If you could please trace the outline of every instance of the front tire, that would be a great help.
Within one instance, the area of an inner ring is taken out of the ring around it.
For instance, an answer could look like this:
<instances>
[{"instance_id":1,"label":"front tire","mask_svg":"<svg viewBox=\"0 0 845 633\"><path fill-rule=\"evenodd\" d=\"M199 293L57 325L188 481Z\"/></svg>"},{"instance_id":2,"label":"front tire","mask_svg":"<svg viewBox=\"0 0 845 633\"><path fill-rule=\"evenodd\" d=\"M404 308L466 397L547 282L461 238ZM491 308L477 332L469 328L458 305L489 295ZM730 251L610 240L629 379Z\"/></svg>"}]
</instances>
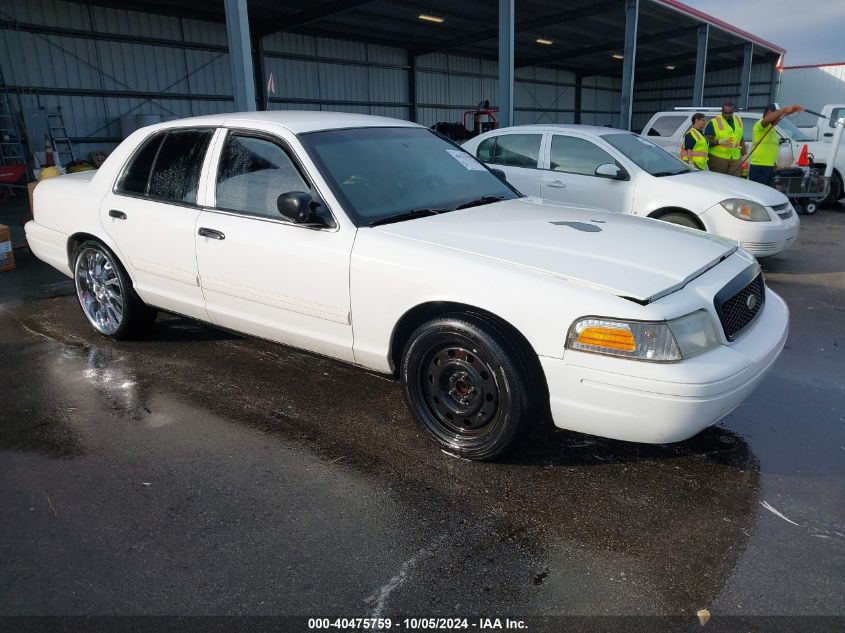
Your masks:
<instances>
[{"instance_id":1,"label":"front tire","mask_svg":"<svg viewBox=\"0 0 845 633\"><path fill-rule=\"evenodd\" d=\"M480 315L454 314L430 320L419 327L411 336L405 348L401 370L401 377L407 402L417 421L448 453L472 460L490 460L504 453L517 437L527 432L533 424L537 409L536 404L542 391L537 379L533 380L529 356L506 333L498 323Z\"/></svg>"},{"instance_id":2,"label":"front tire","mask_svg":"<svg viewBox=\"0 0 845 633\"><path fill-rule=\"evenodd\" d=\"M94 329L106 336L117 339L135 338L148 330L156 316L156 311L146 306L135 292L129 277L112 251L99 242L91 240L81 243L75 253L73 270L77 297L83 312Z\"/></svg>"},{"instance_id":3,"label":"front tire","mask_svg":"<svg viewBox=\"0 0 845 633\"><path fill-rule=\"evenodd\" d=\"M683 213L672 212L664 215L659 218L662 221L699 230L702 228L689 216Z\"/></svg>"}]
</instances>

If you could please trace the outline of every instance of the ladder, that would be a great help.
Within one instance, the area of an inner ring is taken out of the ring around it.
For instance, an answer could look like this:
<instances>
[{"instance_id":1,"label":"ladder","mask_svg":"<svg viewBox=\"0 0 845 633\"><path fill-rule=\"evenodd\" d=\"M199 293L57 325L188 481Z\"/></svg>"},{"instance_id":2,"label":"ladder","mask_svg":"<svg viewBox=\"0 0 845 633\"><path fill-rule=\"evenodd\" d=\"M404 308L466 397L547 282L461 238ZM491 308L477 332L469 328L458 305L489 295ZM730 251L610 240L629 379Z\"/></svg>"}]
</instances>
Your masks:
<instances>
[{"instance_id":1,"label":"ladder","mask_svg":"<svg viewBox=\"0 0 845 633\"><path fill-rule=\"evenodd\" d=\"M58 154L61 164L64 166L75 160L72 145L64 122L61 105L53 111L47 110L47 120L54 151Z\"/></svg>"},{"instance_id":2,"label":"ladder","mask_svg":"<svg viewBox=\"0 0 845 633\"><path fill-rule=\"evenodd\" d=\"M20 139L18 122L11 107L7 86L0 67L0 165L27 164L22 143Z\"/></svg>"}]
</instances>

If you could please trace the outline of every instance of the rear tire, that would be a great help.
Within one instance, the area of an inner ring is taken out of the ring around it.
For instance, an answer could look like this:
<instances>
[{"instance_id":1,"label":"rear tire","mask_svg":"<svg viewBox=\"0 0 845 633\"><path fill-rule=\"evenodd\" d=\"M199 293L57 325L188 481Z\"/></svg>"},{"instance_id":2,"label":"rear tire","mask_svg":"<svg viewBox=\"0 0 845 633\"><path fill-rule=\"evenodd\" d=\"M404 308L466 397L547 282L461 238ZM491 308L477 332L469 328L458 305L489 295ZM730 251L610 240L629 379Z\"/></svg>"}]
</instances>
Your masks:
<instances>
[{"instance_id":1,"label":"rear tire","mask_svg":"<svg viewBox=\"0 0 845 633\"><path fill-rule=\"evenodd\" d=\"M671 212L660 217L659 219L666 222L699 230L701 230L700 226L687 214L675 212Z\"/></svg>"},{"instance_id":2,"label":"rear tire","mask_svg":"<svg viewBox=\"0 0 845 633\"><path fill-rule=\"evenodd\" d=\"M146 306L134 290L131 280L113 252L100 242L89 240L80 244L75 252L73 269L75 285L80 306L84 314L94 329L104 335L116 339L125 339L136 338L147 332L156 319L157 311Z\"/></svg>"},{"instance_id":3,"label":"rear tire","mask_svg":"<svg viewBox=\"0 0 845 633\"><path fill-rule=\"evenodd\" d=\"M499 456L512 446L514 440L528 431L536 419L544 383L534 373L529 354L512 340L498 323L488 317L474 314L451 314L428 321L414 331L405 348L400 372L407 403L418 422L448 453L472 460L488 460Z\"/></svg>"}]
</instances>

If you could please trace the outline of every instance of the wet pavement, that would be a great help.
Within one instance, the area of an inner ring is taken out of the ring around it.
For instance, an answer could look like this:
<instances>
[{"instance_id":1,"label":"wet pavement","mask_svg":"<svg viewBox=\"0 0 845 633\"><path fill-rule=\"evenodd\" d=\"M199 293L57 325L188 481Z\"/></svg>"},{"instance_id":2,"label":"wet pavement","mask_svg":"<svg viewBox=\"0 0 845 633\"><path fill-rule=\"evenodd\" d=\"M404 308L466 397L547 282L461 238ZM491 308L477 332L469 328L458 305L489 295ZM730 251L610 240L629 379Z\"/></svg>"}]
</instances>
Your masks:
<instances>
[{"instance_id":1,"label":"wet pavement","mask_svg":"<svg viewBox=\"0 0 845 633\"><path fill-rule=\"evenodd\" d=\"M195 614L336 616L457 615L674 615L692 617L705 607L715 620L730 615L845 615L845 211L827 210L803 220L798 246L763 263L769 284L786 298L792 313L792 331L784 354L758 390L725 420L689 441L669 446L635 445L557 430L543 423L511 455L496 463L472 463L443 455L413 422L393 379L291 349L230 334L188 320L162 316L148 341L115 343L93 332L77 306L70 281L24 252L18 252L19 270L0 274L0 615L76 615Z\"/></svg>"}]
</instances>

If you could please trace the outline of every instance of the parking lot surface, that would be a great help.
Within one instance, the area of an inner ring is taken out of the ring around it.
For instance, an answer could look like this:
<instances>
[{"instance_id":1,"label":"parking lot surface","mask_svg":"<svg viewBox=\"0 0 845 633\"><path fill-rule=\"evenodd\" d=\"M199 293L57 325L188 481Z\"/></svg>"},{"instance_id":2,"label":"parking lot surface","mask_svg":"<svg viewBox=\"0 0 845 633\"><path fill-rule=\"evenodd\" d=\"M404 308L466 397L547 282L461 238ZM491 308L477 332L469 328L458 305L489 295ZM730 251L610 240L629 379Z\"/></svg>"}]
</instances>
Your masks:
<instances>
[{"instance_id":1,"label":"parking lot surface","mask_svg":"<svg viewBox=\"0 0 845 633\"><path fill-rule=\"evenodd\" d=\"M566 432L543 422L515 451L496 463L472 463L443 455L415 424L405 407L397 381L271 343L244 338L181 318L162 316L148 341L116 343L92 331L76 303L71 282L21 250L17 270L0 276L0 615L223 614L327 616L466 615L691 615L705 608L716 618L732 615L845 615L845 269L845 210L832 209L804 218L798 245L763 264L768 282L789 304L793 324L786 349L768 378L746 402L720 423L687 442L664 446L635 445Z\"/></svg>"}]
</instances>

